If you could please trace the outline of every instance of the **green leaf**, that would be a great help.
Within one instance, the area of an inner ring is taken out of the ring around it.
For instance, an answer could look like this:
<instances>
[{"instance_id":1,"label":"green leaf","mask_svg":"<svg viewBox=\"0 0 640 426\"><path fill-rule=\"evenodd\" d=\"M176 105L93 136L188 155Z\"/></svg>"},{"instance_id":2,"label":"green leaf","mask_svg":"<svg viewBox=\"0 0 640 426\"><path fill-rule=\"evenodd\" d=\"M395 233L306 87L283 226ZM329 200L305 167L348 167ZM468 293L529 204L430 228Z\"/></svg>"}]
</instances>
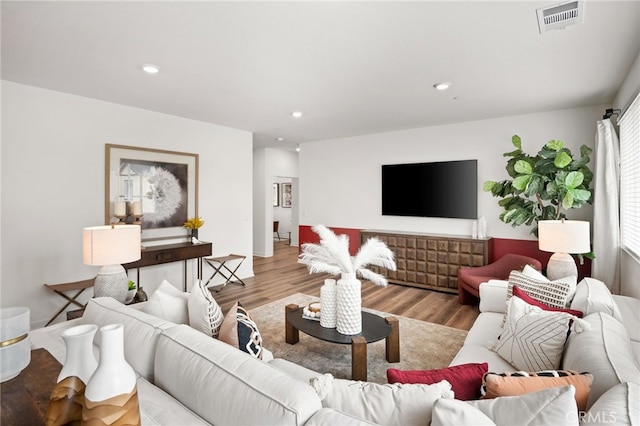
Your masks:
<instances>
[{"instance_id":1,"label":"green leaf","mask_svg":"<svg viewBox=\"0 0 640 426\"><path fill-rule=\"evenodd\" d=\"M503 157L516 157L522 155L522 151L519 149L517 150L516 150L509 152L503 154Z\"/></svg>"},{"instance_id":2,"label":"green leaf","mask_svg":"<svg viewBox=\"0 0 640 426\"><path fill-rule=\"evenodd\" d=\"M526 188L525 193L530 196L532 196L538 193L542 190L543 190L544 184L541 177L537 175L531 175L531 178Z\"/></svg>"},{"instance_id":3,"label":"green leaf","mask_svg":"<svg viewBox=\"0 0 640 426\"><path fill-rule=\"evenodd\" d=\"M513 135L512 138L512 143L516 148L521 149L521 138L517 135Z\"/></svg>"},{"instance_id":4,"label":"green leaf","mask_svg":"<svg viewBox=\"0 0 640 426\"><path fill-rule=\"evenodd\" d=\"M489 192L493 190L493 189L497 184L497 182L493 181L487 181L483 183L483 191Z\"/></svg>"},{"instance_id":5,"label":"green leaf","mask_svg":"<svg viewBox=\"0 0 640 426\"><path fill-rule=\"evenodd\" d=\"M565 184L568 189L574 189L581 185L583 181L584 177L584 176L581 172L573 171L566 176L565 180Z\"/></svg>"},{"instance_id":6,"label":"green leaf","mask_svg":"<svg viewBox=\"0 0 640 426\"><path fill-rule=\"evenodd\" d=\"M531 175L523 175L514 179L513 183L513 187L521 191L524 191L531 177Z\"/></svg>"},{"instance_id":7,"label":"green leaf","mask_svg":"<svg viewBox=\"0 0 640 426\"><path fill-rule=\"evenodd\" d=\"M552 197L558 194L559 193L558 184L557 186L556 182L553 181L548 183L545 189L547 194Z\"/></svg>"},{"instance_id":8,"label":"green leaf","mask_svg":"<svg viewBox=\"0 0 640 426\"><path fill-rule=\"evenodd\" d=\"M571 192L567 192L564 197L562 201L562 207L565 209L569 209L573 207L574 200L573 199L573 194L572 196Z\"/></svg>"},{"instance_id":9,"label":"green leaf","mask_svg":"<svg viewBox=\"0 0 640 426\"><path fill-rule=\"evenodd\" d=\"M582 202L581 204L590 200L591 196L591 192L587 190L581 189L575 189L571 191L574 198L574 202L577 200Z\"/></svg>"},{"instance_id":10,"label":"green leaf","mask_svg":"<svg viewBox=\"0 0 640 426\"><path fill-rule=\"evenodd\" d=\"M550 149L556 151L556 152L561 150L564 146L564 144L562 141L558 140L550 140L545 146Z\"/></svg>"},{"instance_id":11,"label":"green leaf","mask_svg":"<svg viewBox=\"0 0 640 426\"><path fill-rule=\"evenodd\" d=\"M514 168L517 173L522 174L530 175L533 171L533 167L532 166L529 162L522 160L518 160L515 164Z\"/></svg>"},{"instance_id":12,"label":"green leaf","mask_svg":"<svg viewBox=\"0 0 640 426\"><path fill-rule=\"evenodd\" d=\"M554 160L554 163L557 168L562 169L568 165L572 162L572 160L571 156L564 151L560 151Z\"/></svg>"}]
</instances>

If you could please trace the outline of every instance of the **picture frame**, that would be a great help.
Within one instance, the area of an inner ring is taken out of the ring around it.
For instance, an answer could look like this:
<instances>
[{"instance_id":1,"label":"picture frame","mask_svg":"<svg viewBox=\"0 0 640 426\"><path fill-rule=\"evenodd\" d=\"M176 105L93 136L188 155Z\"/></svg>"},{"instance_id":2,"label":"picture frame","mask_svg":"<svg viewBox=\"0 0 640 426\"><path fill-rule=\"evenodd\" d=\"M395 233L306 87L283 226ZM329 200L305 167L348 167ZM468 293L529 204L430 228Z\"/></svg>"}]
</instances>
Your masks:
<instances>
[{"instance_id":1,"label":"picture frame","mask_svg":"<svg viewBox=\"0 0 640 426\"><path fill-rule=\"evenodd\" d=\"M280 185L277 183L273 183L273 207L278 207L280 204Z\"/></svg>"},{"instance_id":2,"label":"picture frame","mask_svg":"<svg viewBox=\"0 0 640 426\"><path fill-rule=\"evenodd\" d=\"M112 144L105 144L105 224L123 222L142 224L142 241L151 241L171 239L190 239L189 230L182 226L188 218L198 217L198 176L199 154ZM115 216L117 207L120 214ZM125 217L121 215L126 210Z\"/></svg>"},{"instance_id":3,"label":"picture frame","mask_svg":"<svg viewBox=\"0 0 640 426\"><path fill-rule=\"evenodd\" d=\"M280 184L281 188L281 207L286 208L291 208L292 206L292 184L290 183L282 183Z\"/></svg>"}]
</instances>

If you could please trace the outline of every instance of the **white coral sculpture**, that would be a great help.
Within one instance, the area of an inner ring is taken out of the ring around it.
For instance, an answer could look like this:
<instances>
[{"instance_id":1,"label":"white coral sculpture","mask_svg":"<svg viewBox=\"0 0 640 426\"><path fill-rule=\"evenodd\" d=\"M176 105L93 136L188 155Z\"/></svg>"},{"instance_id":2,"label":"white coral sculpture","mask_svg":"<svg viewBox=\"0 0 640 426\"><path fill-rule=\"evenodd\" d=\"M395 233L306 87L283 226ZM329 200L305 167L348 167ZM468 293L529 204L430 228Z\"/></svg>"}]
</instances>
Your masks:
<instances>
[{"instance_id":1,"label":"white coral sculpture","mask_svg":"<svg viewBox=\"0 0 640 426\"><path fill-rule=\"evenodd\" d=\"M320 236L320 244L306 243L302 245L302 254L300 254L298 262L307 265L310 273L328 273L334 275L339 275L343 273L355 273L362 278L382 287L386 287L388 282L385 277L366 268L369 264L395 271L396 267L394 259L394 253L378 238L370 238L363 244L355 256L350 256L348 236L343 234L338 236L324 225L312 226L312 230Z\"/></svg>"}]
</instances>

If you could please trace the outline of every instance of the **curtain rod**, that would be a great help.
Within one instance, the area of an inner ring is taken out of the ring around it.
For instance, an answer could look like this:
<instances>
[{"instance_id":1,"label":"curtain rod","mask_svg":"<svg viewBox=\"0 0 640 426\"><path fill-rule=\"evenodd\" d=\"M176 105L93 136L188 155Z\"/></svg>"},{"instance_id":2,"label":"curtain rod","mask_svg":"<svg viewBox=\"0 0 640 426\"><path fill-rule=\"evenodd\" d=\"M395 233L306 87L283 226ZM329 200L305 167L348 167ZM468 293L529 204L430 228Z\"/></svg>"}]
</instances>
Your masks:
<instances>
[{"instance_id":1,"label":"curtain rod","mask_svg":"<svg viewBox=\"0 0 640 426\"><path fill-rule=\"evenodd\" d=\"M622 110L618 109L608 108L610 109L606 109L604 116L603 114L603 119L608 119L612 116L615 115L620 116L621 111Z\"/></svg>"}]
</instances>

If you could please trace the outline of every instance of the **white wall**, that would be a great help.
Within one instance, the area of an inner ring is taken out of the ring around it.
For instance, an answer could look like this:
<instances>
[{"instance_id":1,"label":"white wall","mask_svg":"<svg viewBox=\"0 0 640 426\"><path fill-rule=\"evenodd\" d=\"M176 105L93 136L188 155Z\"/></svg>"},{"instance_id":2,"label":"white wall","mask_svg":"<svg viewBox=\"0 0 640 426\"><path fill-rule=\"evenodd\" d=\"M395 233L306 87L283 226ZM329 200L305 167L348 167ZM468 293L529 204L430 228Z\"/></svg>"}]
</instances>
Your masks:
<instances>
[{"instance_id":1,"label":"white wall","mask_svg":"<svg viewBox=\"0 0 640 426\"><path fill-rule=\"evenodd\" d=\"M81 231L83 227L104 224L104 152L106 143L179 151L199 154L199 214L206 222L200 230L200 239L213 242L213 255L240 253L249 255L238 274L245 277L253 275L252 250L252 134L248 132L100 101L3 81L2 87L2 264L0 288L1 306L26 306L30 307L33 326L43 325L64 303L63 299L44 288L42 284L68 282L93 277L99 268L83 265L81 254ZM177 287L182 288L183 262L141 269L141 284L150 294L165 277ZM190 261L188 269L190 282L195 272L195 261ZM205 265L205 274L210 276L211 268ZM130 278L135 279L136 271L129 271Z\"/></svg>"},{"instance_id":2,"label":"white wall","mask_svg":"<svg viewBox=\"0 0 640 426\"><path fill-rule=\"evenodd\" d=\"M533 239L527 227L514 228L498 220L501 209L490 193L482 192L482 183L487 180L502 180L508 178L505 168L506 160L502 154L513 150L510 137L515 134L521 135L524 151L534 154L550 139L561 139L575 155L579 155L579 148L583 143L593 148L596 122L603 115L606 105L573 109L393 132L305 144L300 149L300 221L302 225L324 224L330 226L350 228L368 228L459 235L471 235L472 220L381 216L381 193L380 184L382 164L478 159L478 215L487 218L487 234L492 237ZM569 213L568 218L591 220L592 214L591 205Z\"/></svg>"},{"instance_id":3,"label":"white wall","mask_svg":"<svg viewBox=\"0 0 640 426\"><path fill-rule=\"evenodd\" d=\"M253 200L256 207L254 211L254 256L269 257L273 256L273 229L274 211L272 203L272 183L279 177L298 178L298 152L269 148L255 149L253 158L254 186ZM295 236L297 242L297 218L295 207L291 212L292 242ZM296 183L298 181L291 179Z\"/></svg>"}]
</instances>

